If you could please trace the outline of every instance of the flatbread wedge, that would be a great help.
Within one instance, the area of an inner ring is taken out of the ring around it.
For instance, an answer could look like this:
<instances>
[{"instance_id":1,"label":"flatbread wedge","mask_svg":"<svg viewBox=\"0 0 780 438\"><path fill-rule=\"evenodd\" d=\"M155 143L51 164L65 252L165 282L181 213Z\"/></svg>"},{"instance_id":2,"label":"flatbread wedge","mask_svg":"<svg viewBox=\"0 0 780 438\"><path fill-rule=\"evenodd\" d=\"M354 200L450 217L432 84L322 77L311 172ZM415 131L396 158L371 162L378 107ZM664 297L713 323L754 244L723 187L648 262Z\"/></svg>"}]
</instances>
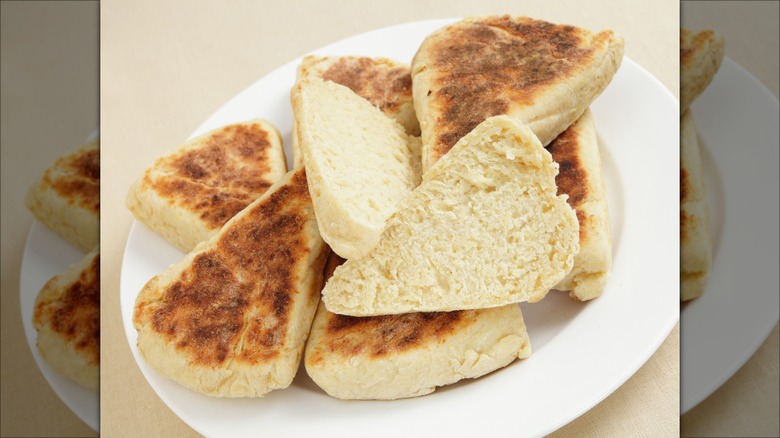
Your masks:
<instances>
[{"instance_id":1,"label":"flatbread wedge","mask_svg":"<svg viewBox=\"0 0 780 438\"><path fill-rule=\"evenodd\" d=\"M136 218L183 252L188 253L199 243L209 239L232 217L260 196L277 180L286 173L286 164L280 135L274 126L264 120L252 120L218 128L189 141L158 159L129 190L125 203Z\"/></svg>"},{"instance_id":2,"label":"flatbread wedge","mask_svg":"<svg viewBox=\"0 0 780 438\"><path fill-rule=\"evenodd\" d=\"M263 195L226 223L219 233L200 245L180 262L150 280L136 298L133 321L138 334L137 346L143 358L160 374L196 391L219 397L259 397L272 390L288 387L298 369L305 342L318 303L324 264L329 251L319 236L303 167L284 176Z\"/></svg>"},{"instance_id":3,"label":"flatbread wedge","mask_svg":"<svg viewBox=\"0 0 780 438\"><path fill-rule=\"evenodd\" d=\"M469 17L434 32L423 41L412 61L412 78L415 110L420 122L423 147L422 165L424 173L461 138L488 117L505 114L527 125L545 146L575 121L609 83L621 63L623 54L623 39L612 31L593 32L570 25L560 25L524 17L503 16Z\"/></svg>"},{"instance_id":4,"label":"flatbread wedge","mask_svg":"<svg viewBox=\"0 0 780 438\"><path fill-rule=\"evenodd\" d=\"M414 109L412 93L411 70L409 66L390 59L353 56L305 56L297 69L297 81L299 82L307 78L316 77L345 86L374 105L388 116L394 119L406 130L407 134L414 136L420 136L420 128ZM299 149L294 118L292 150L294 166L304 165Z\"/></svg>"},{"instance_id":5,"label":"flatbread wedge","mask_svg":"<svg viewBox=\"0 0 780 438\"><path fill-rule=\"evenodd\" d=\"M558 166L529 129L506 115L489 118L459 141L453 149L424 175L422 184L399 204L397 211L390 217L376 247L361 259L349 260L337 269L323 290L323 299L328 310L335 313L358 316L490 308L525 301L534 302L541 299L570 272L579 249L577 217L564 196L558 196L555 182Z\"/></svg>"},{"instance_id":6,"label":"flatbread wedge","mask_svg":"<svg viewBox=\"0 0 780 438\"><path fill-rule=\"evenodd\" d=\"M439 386L450 384L463 379L476 378L506 366L518 358L527 358L531 353L531 346L519 306L515 304L490 309L429 313L416 313L370 317L354 317L331 313L320 303L306 347L304 363L309 376L330 395L342 399L379 399L388 400L420 396L431 393ZM326 267L326 279L343 260L332 254Z\"/></svg>"},{"instance_id":7,"label":"flatbread wedge","mask_svg":"<svg viewBox=\"0 0 780 438\"><path fill-rule=\"evenodd\" d=\"M703 294L712 263L712 250L710 216L703 175L699 142L694 120L689 110L684 113L681 118L680 157L680 254L681 282L680 286L681 300L686 301L699 297Z\"/></svg>"},{"instance_id":8,"label":"flatbread wedge","mask_svg":"<svg viewBox=\"0 0 780 438\"><path fill-rule=\"evenodd\" d=\"M568 196L567 202L575 210L579 224L579 242L580 250L574 260L574 266L565 279L555 286L556 290L569 291L572 298L582 301L590 300L601 295L605 287L611 267L612 258L610 225L607 200L595 124L590 110L586 110L575 123L557 137L547 148L560 169L556 179L558 194Z\"/></svg>"},{"instance_id":9,"label":"flatbread wedge","mask_svg":"<svg viewBox=\"0 0 780 438\"><path fill-rule=\"evenodd\" d=\"M100 263L99 249L96 247L79 262L68 267L65 271L49 280L37 295L34 308L33 323L37 333L37 347L44 360L58 373L93 391L97 391L99 383L100 347Z\"/></svg>"},{"instance_id":10,"label":"flatbread wedge","mask_svg":"<svg viewBox=\"0 0 780 438\"><path fill-rule=\"evenodd\" d=\"M291 92L296 121L297 135L307 171L309 186L322 237L339 256L351 259L362 257L375 246L389 216L396 210L397 206L421 181L419 143L415 137L407 135L402 126L346 87L330 81L324 81L318 78L308 78L299 82Z\"/></svg>"},{"instance_id":11,"label":"flatbread wedge","mask_svg":"<svg viewBox=\"0 0 780 438\"><path fill-rule=\"evenodd\" d=\"M69 243L85 253L90 251L99 243L100 181L100 156L99 137L80 146L72 153L58 159L29 189L26 199L26 206L37 220L56 233Z\"/></svg>"},{"instance_id":12,"label":"flatbread wedge","mask_svg":"<svg viewBox=\"0 0 780 438\"><path fill-rule=\"evenodd\" d=\"M680 34L680 111L682 115L701 94L711 82L721 65L725 52L725 41L721 36L708 29L695 34L687 29L681 29Z\"/></svg>"}]
</instances>

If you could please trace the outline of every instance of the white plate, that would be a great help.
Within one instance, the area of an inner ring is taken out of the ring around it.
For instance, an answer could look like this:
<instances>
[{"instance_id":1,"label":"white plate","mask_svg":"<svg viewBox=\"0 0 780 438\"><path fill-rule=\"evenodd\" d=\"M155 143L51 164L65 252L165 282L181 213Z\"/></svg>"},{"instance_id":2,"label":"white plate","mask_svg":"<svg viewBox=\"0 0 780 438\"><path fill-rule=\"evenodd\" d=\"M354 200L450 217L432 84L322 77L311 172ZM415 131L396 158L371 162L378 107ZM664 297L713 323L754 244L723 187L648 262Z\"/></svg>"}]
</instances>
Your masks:
<instances>
[{"instance_id":1,"label":"white plate","mask_svg":"<svg viewBox=\"0 0 780 438\"><path fill-rule=\"evenodd\" d=\"M67 267L82 260L85 254L69 244L56 234L37 221L33 221L27 240L23 256L20 277L20 304L25 335L32 354L43 376L58 396L77 416L94 430L99 432L99 395L60 375L45 362L36 346L37 336L32 320L35 299L38 293L48 280L64 271Z\"/></svg>"},{"instance_id":2,"label":"white plate","mask_svg":"<svg viewBox=\"0 0 780 438\"><path fill-rule=\"evenodd\" d=\"M778 99L748 72L727 57L709 87L693 105L691 110L701 137L702 158L713 229L713 265L704 295L681 307L681 412L685 413L721 386L752 356L778 321L778 222L778 146L780 142L778 123Z\"/></svg>"},{"instance_id":3,"label":"white plate","mask_svg":"<svg viewBox=\"0 0 780 438\"><path fill-rule=\"evenodd\" d=\"M260 399L217 399L196 393L158 375L139 355L131 319L134 299L145 282L184 256L138 222L133 225L126 247L120 285L122 316L131 349L145 377L163 401L188 424L206 436L301 436L334 429L344 436L401 436L433 434L492 436L511 430L517 436L538 436L551 432L587 411L627 380L657 349L678 320L678 214L679 178L677 101L656 79L627 58L613 81L592 107L602 145L613 232L614 271L603 297L587 304L572 303L563 293L553 293L536 305L522 305L534 350L532 357L477 380L455 384L424 397L390 402L347 402L328 397L301 370L289 389L275 391ZM193 136L220 125L254 117L264 118L275 124L284 135L288 153L292 119L289 96L299 58L265 76L226 104L194 132ZM380 56L409 61L425 36L452 20L437 20L400 25L356 36L317 50L314 54Z\"/></svg>"}]
</instances>

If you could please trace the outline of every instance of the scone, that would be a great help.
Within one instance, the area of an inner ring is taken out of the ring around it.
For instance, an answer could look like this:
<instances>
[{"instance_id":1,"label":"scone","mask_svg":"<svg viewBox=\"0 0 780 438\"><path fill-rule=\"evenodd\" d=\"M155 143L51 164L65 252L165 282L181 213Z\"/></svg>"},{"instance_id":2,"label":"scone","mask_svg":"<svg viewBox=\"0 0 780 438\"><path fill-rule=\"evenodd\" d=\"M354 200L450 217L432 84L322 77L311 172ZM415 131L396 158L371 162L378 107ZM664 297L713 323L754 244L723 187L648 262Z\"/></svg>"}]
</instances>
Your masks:
<instances>
[{"instance_id":1,"label":"scone","mask_svg":"<svg viewBox=\"0 0 780 438\"><path fill-rule=\"evenodd\" d=\"M100 157L99 138L80 146L75 152L57 160L28 191L26 199L26 206L33 214L37 220L59 235L65 240L85 253L93 249L99 241L100 181Z\"/></svg>"},{"instance_id":2,"label":"scone","mask_svg":"<svg viewBox=\"0 0 780 438\"><path fill-rule=\"evenodd\" d=\"M712 260L712 246L711 239L710 218L702 168L699 143L694 120L689 110L681 116L680 159L680 273L681 281L680 286L681 300L685 301L693 299L702 295L711 266Z\"/></svg>"},{"instance_id":3,"label":"scone","mask_svg":"<svg viewBox=\"0 0 780 438\"><path fill-rule=\"evenodd\" d=\"M424 173L461 138L488 117L505 114L527 125L545 146L576 120L609 83L621 63L623 54L623 39L611 31L593 32L573 26L554 24L529 18L504 15L468 18L440 29L427 37L420 46L412 62L412 78L415 110L420 122L423 146L422 167Z\"/></svg>"},{"instance_id":4,"label":"scone","mask_svg":"<svg viewBox=\"0 0 780 438\"><path fill-rule=\"evenodd\" d=\"M286 172L286 163L279 133L274 126L264 120L253 120L218 128L189 141L157 160L130 189L126 199L126 204L136 218L185 253L191 251L197 244L210 238L231 218L260 196Z\"/></svg>"},{"instance_id":5,"label":"scone","mask_svg":"<svg viewBox=\"0 0 780 438\"><path fill-rule=\"evenodd\" d=\"M592 299L602 295L610 271L612 258L610 223L597 136L592 116L588 109L576 122L554 140L547 148L553 159L559 166L559 174L555 177L559 195L567 195L569 205L575 210L579 224L579 241L580 251L575 258L573 268L566 278L555 286L556 290L569 291L572 298L583 301Z\"/></svg>"},{"instance_id":6,"label":"scone","mask_svg":"<svg viewBox=\"0 0 780 438\"><path fill-rule=\"evenodd\" d=\"M680 114L684 113L698 96L703 92L713 79L721 64L725 53L725 42L723 38L709 29L695 34L687 29L680 30Z\"/></svg>"},{"instance_id":7,"label":"scone","mask_svg":"<svg viewBox=\"0 0 780 438\"><path fill-rule=\"evenodd\" d=\"M463 138L424 175L422 184L400 203L398 209L389 219L377 246L364 258L348 261L338 268L323 290L323 299L328 310L335 313L358 316L489 308L525 301L535 302L541 299L570 272L579 249L577 216L564 197L558 195L555 180L559 167L529 128L506 116L496 116L488 119Z\"/></svg>"},{"instance_id":8,"label":"scone","mask_svg":"<svg viewBox=\"0 0 780 438\"><path fill-rule=\"evenodd\" d=\"M37 333L37 347L45 361L60 374L96 392L99 385L100 343L100 262L99 249L96 247L79 262L68 267L65 271L49 280L37 295L34 308L33 323Z\"/></svg>"},{"instance_id":9,"label":"scone","mask_svg":"<svg viewBox=\"0 0 780 438\"><path fill-rule=\"evenodd\" d=\"M420 128L414 109L412 94L411 73L409 66L389 59L352 56L305 56L297 69L297 82L313 76L345 86L365 99L402 125L408 134L414 136L420 136ZM303 165L303 161L298 145L296 130L294 126L292 138L293 161L295 166Z\"/></svg>"},{"instance_id":10,"label":"scone","mask_svg":"<svg viewBox=\"0 0 780 438\"><path fill-rule=\"evenodd\" d=\"M303 167L287 174L258 199L226 223L219 233L199 246L182 260L148 282L136 298L133 321L138 334L137 345L141 356L160 374L196 391L219 397L259 397L272 390L288 387L297 371L322 288L323 268L329 250L319 236Z\"/></svg>"},{"instance_id":11,"label":"scone","mask_svg":"<svg viewBox=\"0 0 780 438\"><path fill-rule=\"evenodd\" d=\"M297 135L307 171L309 186L320 232L323 238L340 257L354 259L365 256L376 244L388 218L396 209L398 204L420 183L419 141L407 134L401 125L345 86L315 78L309 78L298 82L291 93L296 122Z\"/></svg>"},{"instance_id":12,"label":"scone","mask_svg":"<svg viewBox=\"0 0 780 438\"><path fill-rule=\"evenodd\" d=\"M370 317L354 317L331 313L320 302L306 347L304 361L307 373L315 383L332 396L342 399L395 399L419 396L431 393L438 387L465 379L479 377L509 364L517 358L527 358L531 352L531 346L519 306L515 304L489 309L431 313L416 313ZM332 254L326 268L326 279L343 260Z\"/></svg>"}]
</instances>

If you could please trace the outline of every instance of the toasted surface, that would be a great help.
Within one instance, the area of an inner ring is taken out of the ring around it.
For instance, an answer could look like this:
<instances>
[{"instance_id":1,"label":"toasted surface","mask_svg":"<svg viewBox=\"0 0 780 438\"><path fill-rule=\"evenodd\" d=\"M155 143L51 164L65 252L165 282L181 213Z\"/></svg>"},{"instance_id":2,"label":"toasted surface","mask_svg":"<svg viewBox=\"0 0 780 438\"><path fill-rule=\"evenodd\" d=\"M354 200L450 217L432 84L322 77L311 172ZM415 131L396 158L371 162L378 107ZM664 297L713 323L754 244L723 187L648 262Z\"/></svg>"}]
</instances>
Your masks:
<instances>
[{"instance_id":1,"label":"toasted surface","mask_svg":"<svg viewBox=\"0 0 780 438\"><path fill-rule=\"evenodd\" d=\"M232 217L260 196L279 178L286 172L286 164L279 133L274 126L262 120L254 120L218 128L191 140L157 160L130 189L126 203L136 218L184 252L189 252L199 243L211 237Z\"/></svg>"},{"instance_id":2,"label":"toasted surface","mask_svg":"<svg viewBox=\"0 0 780 438\"><path fill-rule=\"evenodd\" d=\"M296 120L297 135L307 171L309 186L320 232L323 238L337 254L345 258L360 258L375 246L388 218L395 210L398 204L420 183L419 147L415 139L407 135L401 126L367 101L342 85L314 78L299 81L291 93Z\"/></svg>"},{"instance_id":3,"label":"toasted surface","mask_svg":"<svg viewBox=\"0 0 780 438\"><path fill-rule=\"evenodd\" d=\"M694 33L687 29L681 29L680 36L680 108L681 114L685 112L697 97L703 92L713 79L723 59L725 52L725 42L723 38L710 30L705 30L698 33Z\"/></svg>"},{"instance_id":4,"label":"toasted surface","mask_svg":"<svg viewBox=\"0 0 780 438\"><path fill-rule=\"evenodd\" d=\"M331 313L320 303L307 344L304 362L309 376L330 395L343 399L397 399L424 395L433 392L437 386L447 385L466 378L476 378L507 365L517 358L526 358L531 354L531 348L519 306L511 305L491 309L430 313L416 313L369 317L354 317ZM332 254L326 268L326 278L343 260Z\"/></svg>"},{"instance_id":5,"label":"toasted surface","mask_svg":"<svg viewBox=\"0 0 780 438\"><path fill-rule=\"evenodd\" d=\"M34 308L33 323L37 333L37 346L44 360L60 374L92 390L97 390L99 382L100 346L100 264L99 249L96 247L81 260L47 282L37 295Z\"/></svg>"},{"instance_id":6,"label":"toasted surface","mask_svg":"<svg viewBox=\"0 0 780 438\"><path fill-rule=\"evenodd\" d=\"M327 250L318 233L307 185L305 169L301 168L287 174L262 196L229 221L219 233L200 245L180 262L149 281L137 297L134 315L134 325L138 332L138 348L145 360L161 374L189 388L209 395L231 397L256 397L290 384L297 370L322 286L322 272Z\"/></svg>"},{"instance_id":7,"label":"toasted surface","mask_svg":"<svg viewBox=\"0 0 780 438\"><path fill-rule=\"evenodd\" d=\"M99 238L100 184L100 157L99 138L78 147L74 152L57 160L28 191L26 199L26 206L33 214L35 218L68 242L84 252L88 252L98 244Z\"/></svg>"},{"instance_id":8,"label":"toasted surface","mask_svg":"<svg viewBox=\"0 0 780 438\"><path fill-rule=\"evenodd\" d=\"M611 31L593 33L578 27L554 24L529 18L504 15L468 18L434 32L424 40L412 62L414 104L421 128L423 148L423 173L463 136L488 117L506 114L528 125L545 146L575 121L608 84L620 65L623 51L623 39Z\"/></svg>"},{"instance_id":9,"label":"toasted surface","mask_svg":"<svg viewBox=\"0 0 780 438\"><path fill-rule=\"evenodd\" d=\"M567 195L569 204L576 212L579 224L579 239L580 251L574 261L574 266L565 279L555 286L557 290L570 291L570 297L583 301L600 296L604 289L611 267L611 233L606 195L595 125L590 111L586 110L576 122L554 140L547 148L555 162L559 164L559 173L555 179L559 195Z\"/></svg>"},{"instance_id":10,"label":"toasted surface","mask_svg":"<svg viewBox=\"0 0 780 438\"><path fill-rule=\"evenodd\" d=\"M414 136L420 136L420 127L414 110L410 67L389 59L352 56L305 56L297 71L297 81L312 77L316 77L342 85L347 87L402 125L408 134ZM293 128L293 162L296 167L304 163L299 148L296 133Z\"/></svg>"},{"instance_id":11,"label":"toasted surface","mask_svg":"<svg viewBox=\"0 0 780 438\"><path fill-rule=\"evenodd\" d=\"M536 302L569 273L579 248L577 217L563 196L558 196L555 182L558 166L529 129L507 116L497 116L487 120L458 142L451 152L426 173L420 186L401 202L396 213L391 216L377 246L364 258L348 261L337 269L322 292L325 304L331 312L356 316L487 308L525 301Z\"/></svg>"},{"instance_id":12,"label":"toasted surface","mask_svg":"<svg viewBox=\"0 0 780 438\"><path fill-rule=\"evenodd\" d=\"M686 301L702 295L711 266L712 260L712 248L709 211L704 182L698 138L694 120L689 110L681 116L680 159L680 249L681 285L681 300Z\"/></svg>"}]
</instances>

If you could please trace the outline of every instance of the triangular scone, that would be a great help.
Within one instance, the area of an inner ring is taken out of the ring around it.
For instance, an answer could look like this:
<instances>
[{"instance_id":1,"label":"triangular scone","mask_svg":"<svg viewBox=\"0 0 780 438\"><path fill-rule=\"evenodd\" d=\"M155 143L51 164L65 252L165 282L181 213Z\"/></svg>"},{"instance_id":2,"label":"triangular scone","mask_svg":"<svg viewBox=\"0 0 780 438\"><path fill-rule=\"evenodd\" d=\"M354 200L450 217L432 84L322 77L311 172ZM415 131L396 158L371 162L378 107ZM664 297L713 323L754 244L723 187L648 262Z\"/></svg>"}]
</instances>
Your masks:
<instances>
[{"instance_id":1,"label":"triangular scone","mask_svg":"<svg viewBox=\"0 0 780 438\"><path fill-rule=\"evenodd\" d=\"M709 210L705 189L698 138L693 118L689 110L681 116L681 130L680 145L681 149L680 162L680 252L681 281L680 288L682 302L702 295L710 269L712 260L712 249Z\"/></svg>"},{"instance_id":2,"label":"triangular scone","mask_svg":"<svg viewBox=\"0 0 780 438\"><path fill-rule=\"evenodd\" d=\"M352 56L305 56L297 69L297 81L312 77L318 77L347 87L360 96L366 99L384 113L401 124L409 135L420 136L420 129L413 104L410 66L388 59ZM296 167L304 164L298 145L296 130L294 126L292 140L293 163Z\"/></svg>"},{"instance_id":3,"label":"triangular scone","mask_svg":"<svg viewBox=\"0 0 780 438\"><path fill-rule=\"evenodd\" d=\"M505 16L471 17L445 27L428 36L421 45L412 62L414 105L421 126L423 149L422 165L424 173L463 136L488 117L504 113L529 126L545 146L575 121L608 84L620 65L623 54L623 39L610 30L594 33L574 26L554 24L529 18Z\"/></svg>"},{"instance_id":4,"label":"triangular scone","mask_svg":"<svg viewBox=\"0 0 780 438\"><path fill-rule=\"evenodd\" d=\"M579 238L580 252L575 258L573 268L567 277L557 285L555 289L569 291L572 298L583 301L600 296L604 289L611 267L611 234L606 193L596 131L591 112L587 109L578 120L552 142L547 148L555 162L559 164L559 174L555 177L559 195L567 195L569 205L575 210L579 223Z\"/></svg>"},{"instance_id":5,"label":"triangular scone","mask_svg":"<svg viewBox=\"0 0 780 438\"><path fill-rule=\"evenodd\" d=\"M286 163L279 133L274 126L264 120L254 120L218 128L193 139L158 159L130 189L125 203L136 218L185 253L191 251L197 244L210 238L233 216L259 197L286 172Z\"/></svg>"},{"instance_id":6,"label":"triangular scone","mask_svg":"<svg viewBox=\"0 0 780 438\"><path fill-rule=\"evenodd\" d=\"M45 361L60 374L92 390L97 390L99 382L100 346L100 264L99 249L96 247L79 262L68 267L65 271L49 280L37 295L34 308L33 323L37 333L37 347Z\"/></svg>"},{"instance_id":7,"label":"triangular scone","mask_svg":"<svg viewBox=\"0 0 780 438\"><path fill-rule=\"evenodd\" d=\"M338 268L323 290L323 298L328 310L337 313L358 316L487 308L525 301L536 302L569 273L579 250L577 217L564 196L557 196L555 178L559 168L529 128L506 116L496 116L485 121L458 142L449 153L425 174L422 184L405 199L388 221L377 246L364 258L348 261Z\"/></svg>"},{"instance_id":8,"label":"triangular scone","mask_svg":"<svg viewBox=\"0 0 780 438\"><path fill-rule=\"evenodd\" d=\"M291 93L296 119L297 136L307 172L312 199L322 237L339 256L350 259L360 258L375 246L389 216L395 211L397 206L420 182L419 140L409 136L399 124L345 86L315 78L309 78L299 82Z\"/></svg>"},{"instance_id":9,"label":"triangular scone","mask_svg":"<svg viewBox=\"0 0 780 438\"><path fill-rule=\"evenodd\" d=\"M304 362L308 375L330 395L343 399L395 399L419 396L431 393L438 387L469 378L476 378L506 366L517 358L527 358L532 350L519 306L515 304L489 309L431 313L416 313L369 317L354 317L331 313L320 303L306 347ZM332 254L326 267L326 279L343 260Z\"/></svg>"},{"instance_id":10,"label":"triangular scone","mask_svg":"<svg viewBox=\"0 0 780 438\"><path fill-rule=\"evenodd\" d=\"M80 146L71 154L58 159L28 191L26 199L26 206L33 214L35 218L68 242L84 252L92 250L99 243L100 179L100 159L99 138Z\"/></svg>"},{"instance_id":11,"label":"triangular scone","mask_svg":"<svg viewBox=\"0 0 780 438\"><path fill-rule=\"evenodd\" d=\"M133 321L138 334L138 349L147 362L162 375L192 389L209 395L229 397L259 397L272 390L289 386L298 368L322 286L322 273L328 250L319 236L303 167L287 174L258 199L226 223L217 235L200 245L182 260L148 282L137 297Z\"/></svg>"},{"instance_id":12,"label":"triangular scone","mask_svg":"<svg viewBox=\"0 0 780 438\"><path fill-rule=\"evenodd\" d=\"M719 68L725 54L725 42L723 38L709 29L695 34L688 29L680 29L680 113L684 113L698 96L702 93L711 82Z\"/></svg>"}]
</instances>

